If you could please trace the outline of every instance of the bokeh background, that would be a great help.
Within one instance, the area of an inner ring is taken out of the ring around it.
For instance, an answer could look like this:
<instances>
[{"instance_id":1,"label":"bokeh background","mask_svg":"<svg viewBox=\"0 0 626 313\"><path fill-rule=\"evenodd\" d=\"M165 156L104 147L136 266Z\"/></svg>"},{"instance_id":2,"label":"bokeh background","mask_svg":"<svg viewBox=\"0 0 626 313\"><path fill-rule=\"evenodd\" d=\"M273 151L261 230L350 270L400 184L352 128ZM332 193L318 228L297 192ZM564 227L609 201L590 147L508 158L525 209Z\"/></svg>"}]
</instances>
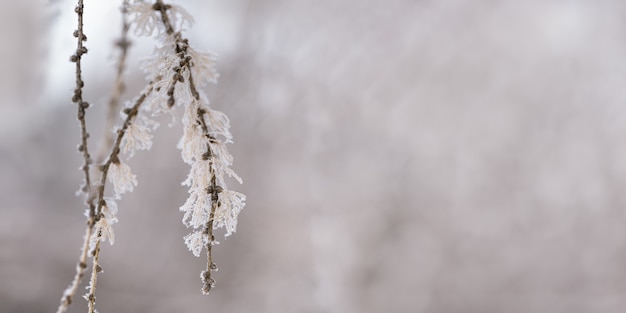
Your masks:
<instances>
[{"instance_id":1,"label":"bokeh background","mask_svg":"<svg viewBox=\"0 0 626 313\"><path fill-rule=\"evenodd\" d=\"M100 312L261 312L626 313L626 2L619 0L578 1L456 0L233 0L179 1L197 20L186 34L194 47L219 54L220 83L207 90L214 107L227 113L232 122L234 167L245 183L231 186L249 196L236 233L215 248L217 288L208 297L200 295L199 273L206 265L187 250L181 238L187 233L178 209L188 195L181 183L189 172L175 147L182 130L164 115L151 152L140 152L129 161L140 185L121 201L115 245L102 247L97 306ZM0 313L55 312L61 295L73 276L85 227L82 200L74 196L81 180L78 125L75 106L70 103L74 69L68 58L75 46L73 0L4 2L0 15L0 100ZM120 30L119 1L86 1L85 29L89 53L84 58L86 98L95 105L87 112L93 151L103 132L105 108L112 86L116 53L112 45ZM138 62L151 53L151 40L133 38L126 98L134 97L145 82ZM78 297L69 312L85 312L87 303Z\"/></svg>"}]
</instances>

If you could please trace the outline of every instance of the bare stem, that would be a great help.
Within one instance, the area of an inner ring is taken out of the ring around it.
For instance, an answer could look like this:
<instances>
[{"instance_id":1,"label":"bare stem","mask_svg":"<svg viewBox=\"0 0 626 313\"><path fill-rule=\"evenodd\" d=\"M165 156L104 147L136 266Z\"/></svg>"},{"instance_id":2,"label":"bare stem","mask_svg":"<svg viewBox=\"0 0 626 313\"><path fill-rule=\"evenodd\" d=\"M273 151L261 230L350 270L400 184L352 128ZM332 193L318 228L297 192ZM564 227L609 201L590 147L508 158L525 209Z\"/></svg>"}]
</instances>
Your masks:
<instances>
[{"instance_id":1,"label":"bare stem","mask_svg":"<svg viewBox=\"0 0 626 313\"><path fill-rule=\"evenodd\" d=\"M87 39L83 31L83 13L84 9L83 0L79 0L75 10L78 16L78 29L74 31L74 35L77 39L77 48L75 53L69 59L76 64L76 70L75 74L76 78L76 86L72 100L72 101L78 105L78 112L77 117L79 121L81 132L81 143L78 149L82 154L84 163L81 169L84 173L85 179L84 185L82 191L89 196L91 189L91 181L89 171L90 164L92 163L91 157L89 153L87 144L89 136L86 127L85 115L86 110L89 106L89 103L83 100L83 92L84 82L82 79L82 73L81 64L82 56L87 53L87 49L83 44ZM89 210L93 211L92 206Z\"/></svg>"},{"instance_id":2,"label":"bare stem","mask_svg":"<svg viewBox=\"0 0 626 313\"><path fill-rule=\"evenodd\" d=\"M76 103L78 108L77 117L79 121L81 137L81 142L78 148L83 157L83 164L81 168L84 174L84 183L80 191L86 195L86 205L88 208L88 224L83 245L77 266L75 276L63 295L57 313L63 313L67 311L80 284L86 268L86 263L89 238L93 231L95 212L95 207L91 190L90 166L92 161L88 148L88 143L89 134L86 128L85 113L90 104L83 100L83 92L84 82L82 78L81 60L83 55L87 53L87 49L83 44L87 39L83 29L83 15L84 7L83 0L78 0L75 10L78 18L78 25L73 34L77 39L77 47L75 53L70 57L70 61L74 62L76 66L75 74L76 84L72 98L72 102Z\"/></svg>"},{"instance_id":3,"label":"bare stem","mask_svg":"<svg viewBox=\"0 0 626 313\"><path fill-rule=\"evenodd\" d=\"M101 267L99 263L100 243L101 233L97 233L97 239L96 244L92 253L93 258L92 265L92 272L90 280L89 289L89 293L87 298L88 300L88 313L95 313L95 299L96 299L95 295L97 280L97 274L101 271Z\"/></svg>"},{"instance_id":4,"label":"bare stem","mask_svg":"<svg viewBox=\"0 0 626 313\"><path fill-rule=\"evenodd\" d=\"M120 103L120 98L125 90L124 75L124 71L126 67L126 61L129 48L131 44L130 40L128 38L128 33L130 26L127 15L128 13L128 0L125 0L121 8L122 14L122 27L120 39L116 41L116 45L119 49L120 53L118 59L116 76L112 93L108 103L106 124L105 127L104 137L99 148L96 160L97 164L101 164L105 159L107 151L109 151L114 142L114 133L108 130L114 129L115 125L117 121Z\"/></svg>"},{"instance_id":5,"label":"bare stem","mask_svg":"<svg viewBox=\"0 0 626 313\"><path fill-rule=\"evenodd\" d=\"M76 267L76 273L70 285L66 290L62 298L61 303L56 313L61 313L66 312L81 282L84 275L85 270L87 267L87 257L89 245L89 239L92 235L93 227L87 227L81 252L78 263Z\"/></svg>"}]
</instances>

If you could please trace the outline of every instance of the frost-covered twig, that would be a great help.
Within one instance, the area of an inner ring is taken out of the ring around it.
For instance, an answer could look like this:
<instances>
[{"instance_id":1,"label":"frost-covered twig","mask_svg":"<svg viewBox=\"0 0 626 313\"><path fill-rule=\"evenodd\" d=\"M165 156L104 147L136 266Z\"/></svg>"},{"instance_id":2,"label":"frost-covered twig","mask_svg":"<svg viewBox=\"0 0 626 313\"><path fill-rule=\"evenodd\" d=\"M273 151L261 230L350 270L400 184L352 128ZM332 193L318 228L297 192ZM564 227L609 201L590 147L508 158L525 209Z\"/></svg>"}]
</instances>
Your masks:
<instances>
[{"instance_id":1,"label":"frost-covered twig","mask_svg":"<svg viewBox=\"0 0 626 313\"><path fill-rule=\"evenodd\" d=\"M167 34L166 41L173 48L161 50L161 58L171 62L170 71L172 79L163 83L167 85L168 103L170 108L176 101L186 108L183 118L184 134L178 146L182 151L183 160L191 166L190 174L183 184L190 187L188 199L180 209L184 212L183 223L194 230L185 237L185 242L194 255L199 256L201 249L205 248L207 252L207 265L201 276L203 294L208 294L215 283L211 273L217 269L212 257L212 246L216 244L214 228L225 227L227 236L233 233L236 229L238 215L245 204L245 195L228 189L224 177L226 175L234 177L241 183L241 179L230 169L233 159L227 150L225 144L233 141L229 129L229 120L223 113L210 109L207 98L198 90L198 83L201 87L208 82L215 82L218 75L214 68L215 57L210 54L199 53L190 47L188 40L177 31L171 21L186 15L183 10L175 6L164 4L161 0L157 0L151 8L159 12L162 24L162 29ZM177 90L179 97L174 97Z\"/></svg>"},{"instance_id":2,"label":"frost-covered twig","mask_svg":"<svg viewBox=\"0 0 626 313\"><path fill-rule=\"evenodd\" d=\"M99 263L100 242L108 238L112 245L114 241L114 235L112 227L113 223L117 222L117 206L114 199L118 199L123 192L132 191L137 182L136 178L130 171L128 166L120 161L119 157L121 150L122 143L128 130L132 127L139 113L140 106L144 103L147 97L152 93L153 89L152 83L150 83L144 92L141 94L132 107L124 109L124 112L127 116L121 128L117 131L117 135L110 154L107 159L99 168L101 172L100 182L97 188L97 202L95 224L95 231L90 240L90 248L93 258L92 270L89 288L89 291L86 297L89 302L89 313L93 313L95 304L95 293L98 273L101 272L102 268ZM105 199L105 189L107 177L113 185L115 194L114 198Z\"/></svg>"}]
</instances>

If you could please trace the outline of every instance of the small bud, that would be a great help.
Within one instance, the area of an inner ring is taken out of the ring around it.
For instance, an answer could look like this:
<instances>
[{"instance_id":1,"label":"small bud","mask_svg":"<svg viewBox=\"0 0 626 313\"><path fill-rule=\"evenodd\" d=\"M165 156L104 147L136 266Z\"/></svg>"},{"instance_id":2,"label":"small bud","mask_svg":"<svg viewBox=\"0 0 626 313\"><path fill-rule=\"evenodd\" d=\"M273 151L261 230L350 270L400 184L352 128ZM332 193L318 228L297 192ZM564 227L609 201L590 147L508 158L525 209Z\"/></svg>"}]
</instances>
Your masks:
<instances>
[{"instance_id":1,"label":"small bud","mask_svg":"<svg viewBox=\"0 0 626 313\"><path fill-rule=\"evenodd\" d=\"M84 147L81 143L77 148L79 152L83 152L84 151Z\"/></svg>"},{"instance_id":2,"label":"small bud","mask_svg":"<svg viewBox=\"0 0 626 313\"><path fill-rule=\"evenodd\" d=\"M73 35L76 39L77 38L79 37L79 31L78 30L74 30Z\"/></svg>"},{"instance_id":3,"label":"small bud","mask_svg":"<svg viewBox=\"0 0 626 313\"><path fill-rule=\"evenodd\" d=\"M168 107L170 107L170 108L174 106L175 102L174 98L172 97L171 96L168 100L168 104L167 102Z\"/></svg>"},{"instance_id":4,"label":"small bud","mask_svg":"<svg viewBox=\"0 0 626 313\"><path fill-rule=\"evenodd\" d=\"M98 273L103 272L103 268L98 264L96 266L96 272Z\"/></svg>"},{"instance_id":5,"label":"small bud","mask_svg":"<svg viewBox=\"0 0 626 313\"><path fill-rule=\"evenodd\" d=\"M87 41L87 36L83 34L81 38L82 41Z\"/></svg>"},{"instance_id":6,"label":"small bud","mask_svg":"<svg viewBox=\"0 0 626 313\"><path fill-rule=\"evenodd\" d=\"M70 57L70 61L73 62L77 62L78 60L78 56L74 54L75 55L71 55Z\"/></svg>"},{"instance_id":7,"label":"small bud","mask_svg":"<svg viewBox=\"0 0 626 313\"><path fill-rule=\"evenodd\" d=\"M131 108L124 108L123 111L123 113L129 115L131 112L132 111Z\"/></svg>"},{"instance_id":8,"label":"small bud","mask_svg":"<svg viewBox=\"0 0 626 313\"><path fill-rule=\"evenodd\" d=\"M80 107L84 109L90 108L88 107L90 106L88 102L84 101L80 103Z\"/></svg>"}]
</instances>

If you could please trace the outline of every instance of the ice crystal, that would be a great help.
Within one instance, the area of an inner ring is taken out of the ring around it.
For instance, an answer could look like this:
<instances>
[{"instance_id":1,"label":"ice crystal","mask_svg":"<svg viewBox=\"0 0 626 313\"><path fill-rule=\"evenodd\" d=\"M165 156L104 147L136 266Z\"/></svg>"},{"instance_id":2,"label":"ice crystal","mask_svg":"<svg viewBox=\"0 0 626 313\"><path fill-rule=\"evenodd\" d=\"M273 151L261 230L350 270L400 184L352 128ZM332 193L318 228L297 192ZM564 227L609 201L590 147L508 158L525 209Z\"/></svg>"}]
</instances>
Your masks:
<instances>
[{"instance_id":1,"label":"ice crystal","mask_svg":"<svg viewBox=\"0 0 626 313\"><path fill-rule=\"evenodd\" d=\"M135 34L139 36L152 36L155 29L157 30L159 35L163 33L165 29L163 25L160 21L161 18L158 11L157 11L152 3L147 3L143 1L135 1L135 3L131 4L128 9L131 18L130 22L135 25ZM168 15L174 27L180 30L186 26L191 26L194 21L192 16L184 9L178 5L168 4Z\"/></svg>"},{"instance_id":2,"label":"ice crystal","mask_svg":"<svg viewBox=\"0 0 626 313\"><path fill-rule=\"evenodd\" d=\"M196 231L189 234L184 237L185 243L189 249L194 255L194 256L199 257L201 251L205 244L206 236L204 236L200 231Z\"/></svg>"},{"instance_id":3,"label":"ice crystal","mask_svg":"<svg viewBox=\"0 0 626 313\"><path fill-rule=\"evenodd\" d=\"M209 83L216 83L219 76L219 74L216 69L216 65L217 55L213 53L209 52L201 52L189 47L188 52L191 57L193 62L192 73L193 76L196 80L198 87L203 87Z\"/></svg>"},{"instance_id":4,"label":"ice crystal","mask_svg":"<svg viewBox=\"0 0 626 313\"><path fill-rule=\"evenodd\" d=\"M117 214L118 208L116 203L114 199L110 198L106 198L102 207L102 216L98 220L95 225L95 230L90 239L89 240L89 250L92 251L95 249L96 244L98 240L102 241L106 241L108 239L110 244L113 245L115 240L114 232L112 225L118 222Z\"/></svg>"},{"instance_id":5,"label":"ice crystal","mask_svg":"<svg viewBox=\"0 0 626 313\"><path fill-rule=\"evenodd\" d=\"M137 179L135 175L131 172L130 168L127 164L119 162L120 163L111 163L109 170L108 177L109 181L113 184L115 196L117 199L122 194L128 191L132 192L134 188L137 184Z\"/></svg>"},{"instance_id":6,"label":"ice crystal","mask_svg":"<svg viewBox=\"0 0 626 313\"><path fill-rule=\"evenodd\" d=\"M122 152L130 157L132 157L137 150L149 150L152 145L152 136L151 132L157 128L159 124L142 114L137 117L128 127L125 135L122 140Z\"/></svg>"},{"instance_id":7,"label":"ice crystal","mask_svg":"<svg viewBox=\"0 0 626 313\"><path fill-rule=\"evenodd\" d=\"M185 212L183 219L183 223L188 227L198 228L201 227L208 221L211 209L211 203L210 196L200 190L196 190L190 194L184 205L180 207L181 211Z\"/></svg>"},{"instance_id":8,"label":"ice crystal","mask_svg":"<svg viewBox=\"0 0 626 313\"><path fill-rule=\"evenodd\" d=\"M153 10L153 5L150 3L146 3L141 1L137 1L133 4L129 5L128 12L131 17L130 23L135 26L135 34L139 36L151 36L153 32L160 24L159 22L160 18L157 11Z\"/></svg>"},{"instance_id":9,"label":"ice crystal","mask_svg":"<svg viewBox=\"0 0 626 313\"><path fill-rule=\"evenodd\" d=\"M180 31L184 30L185 25L191 27L194 22L193 16L187 11L179 5L174 5L170 4L169 15L174 28Z\"/></svg>"},{"instance_id":10,"label":"ice crystal","mask_svg":"<svg viewBox=\"0 0 626 313\"><path fill-rule=\"evenodd\" d=\"M216 227L224 227L226 231L225 236L229 236L236 231L238 218L239 214L245 205L246 196L238 192L230 190L225 190L220 194L219 198L221 205L219 205L214 218Z\"/></svg>"}]
</instances>

